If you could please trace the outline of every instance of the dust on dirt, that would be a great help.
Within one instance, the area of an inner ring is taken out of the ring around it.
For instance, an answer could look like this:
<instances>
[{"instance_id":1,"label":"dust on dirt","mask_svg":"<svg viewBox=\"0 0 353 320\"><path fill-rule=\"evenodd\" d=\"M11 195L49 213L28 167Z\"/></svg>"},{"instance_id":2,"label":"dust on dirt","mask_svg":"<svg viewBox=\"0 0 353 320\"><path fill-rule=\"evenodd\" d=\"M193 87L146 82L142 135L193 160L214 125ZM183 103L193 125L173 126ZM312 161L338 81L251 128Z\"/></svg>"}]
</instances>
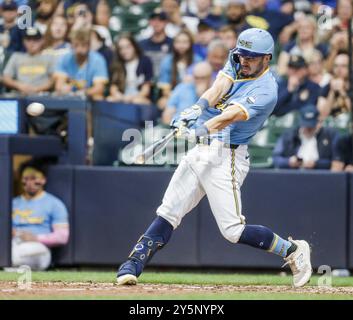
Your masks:
<instances>
[{"instance_id":1,"label":"dust on dirt","mask_svg":"<svg viewBox=\"0 0 353 320\"><path fill-rule=\"evenodd\" d=\"M76 297L97 297L101 296L106 297L115 297L123 299L132 296L139 296L148 297L168 295L197 294L212 294L261 293L281 293L312 294L353 295L353 287L326 287L308 286L301 288L294 288L290 286L243 285L245 286L233 285L196 285L174 284L139 284L135 286L119 286L115 283L71 282L38 282L32 283L30 288L24 289L19 287L17 282L0 282L0 299L10 299L18 297L25 298L50 298L51 296L64 298L65 296Z\"/></svg>"}]
</instances>

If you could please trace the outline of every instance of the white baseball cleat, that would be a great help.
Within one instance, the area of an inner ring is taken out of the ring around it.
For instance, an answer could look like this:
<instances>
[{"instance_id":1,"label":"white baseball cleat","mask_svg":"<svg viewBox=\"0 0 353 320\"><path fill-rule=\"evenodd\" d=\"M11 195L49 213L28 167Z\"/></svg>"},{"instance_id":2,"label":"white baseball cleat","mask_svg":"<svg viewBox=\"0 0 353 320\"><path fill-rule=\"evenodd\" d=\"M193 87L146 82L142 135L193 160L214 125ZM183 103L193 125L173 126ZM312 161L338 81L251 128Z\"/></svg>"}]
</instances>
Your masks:
<instances>
[{"instance_id":1,"label":"white baseball cleat","mask_svg":"<svg viewBox=\"0 0 353 320\"><path fill-rule=\"evenodd\" d=\"M293 274L293 283L294 287L301 287L305 285L309 281L312 274L312 268L310 258L310 247L307 241L301 240L292 240L290 237L289 240L297 246L297 249L286 258L283 259L287 262L283 266L288 264Z\"/></svg>"},{"instance_id":2,"label":"white baseball cleat","mask_svg":"<svg viewBox=\"0 0 353 320\"><path fill-rule=\"evenodd\" d=\"M137 277L131 274L124 274L126 275L118 276L117 280L117 284L120 285L136 285L137 283Z\"/></svg>"}]
</instances>

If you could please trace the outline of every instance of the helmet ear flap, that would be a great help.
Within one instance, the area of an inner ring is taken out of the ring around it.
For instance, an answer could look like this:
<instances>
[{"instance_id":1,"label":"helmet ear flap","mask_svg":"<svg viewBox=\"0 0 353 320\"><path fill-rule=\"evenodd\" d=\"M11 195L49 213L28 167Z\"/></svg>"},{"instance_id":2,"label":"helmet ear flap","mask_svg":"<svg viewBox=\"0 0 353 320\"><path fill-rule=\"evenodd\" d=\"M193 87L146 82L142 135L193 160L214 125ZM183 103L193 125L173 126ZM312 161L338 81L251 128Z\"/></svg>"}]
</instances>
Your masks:
<instances>
[{"instance_id":1,"label":"helmet ear flap","mask_svg":"<svg viewBox=\"0 0 353 320\"><path fill-rule=\"evenodd\" d=\"M232 56L232 58L235 64L236 62L236 64L240 63L239 56L237 53L233 53Z\"/></svg>"}]
</instances>

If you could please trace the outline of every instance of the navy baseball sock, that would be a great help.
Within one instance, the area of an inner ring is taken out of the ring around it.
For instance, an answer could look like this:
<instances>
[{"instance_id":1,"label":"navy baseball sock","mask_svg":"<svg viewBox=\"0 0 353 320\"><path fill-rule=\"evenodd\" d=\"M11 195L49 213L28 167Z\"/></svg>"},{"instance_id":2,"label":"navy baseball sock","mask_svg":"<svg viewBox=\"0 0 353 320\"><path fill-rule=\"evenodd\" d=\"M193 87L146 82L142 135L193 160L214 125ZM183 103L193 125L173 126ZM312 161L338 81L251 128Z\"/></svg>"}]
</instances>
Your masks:
<instances>
[{"instance_id":1,"label":"navy baseball sock","mask_svg":"<svg viewBox=\"0 0 353 320\"><path fill-rule=\"evenodd\" d=\"M166 244L169 240L172 234L173 230L173 226L165 219L159 216L158 215L147 230L146 229L145 235L151 237L160 237L162 240L163 244Z\"/></svg>"},{"instance_id":2,"label":"navy baseball sock","mask_svg":"<svg viewBox=\"0 0 353 320\"><path fill-rule=\"evenodd\" d=\"M295 244L280 237L276 234L272 232L269 228L263 226L257 225L246 225L242 234L239 240L239 243L247 244L253 247L265 250L281 256L284 258L296 250L297 246Z\"/></svg>"},{"instance_id":3,"label":"navy baseball sock","mask_svg":"<svg viewBox=\"0 0 353 320\"><path fill-rule=\"evenodd\" d=\"M121 276L125 274L134 274L138 276L142 273L143 269L146 264L152 257L156 251L164 246L169 240L173 231L173 227L168 221L163 218L158 216L152 223L146 231L140 238L132 251L129 256L128 261L127 261L121 265L118 272L118 276Z\"/></svg>"}]
</instances>

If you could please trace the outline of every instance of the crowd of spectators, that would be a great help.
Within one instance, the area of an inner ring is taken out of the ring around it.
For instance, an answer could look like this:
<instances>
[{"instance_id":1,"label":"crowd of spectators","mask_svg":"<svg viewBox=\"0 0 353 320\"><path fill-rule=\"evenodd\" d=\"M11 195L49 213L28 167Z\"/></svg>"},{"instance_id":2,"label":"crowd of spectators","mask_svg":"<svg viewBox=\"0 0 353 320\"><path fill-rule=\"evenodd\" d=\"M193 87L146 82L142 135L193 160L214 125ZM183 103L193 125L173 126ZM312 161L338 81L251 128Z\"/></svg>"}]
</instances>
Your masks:
<instances>
[{"instance_id":1,"label":"crowd of spectators","mask_svg":"<svg viewBox=\"0 0 353 320\"><path fill-rule=\"evenodd\" d=\"M274 152L274 164L279 167L300 168L321 168L321 137L331 151L323 153L329 157L329 164L323 167L337 170L352 169L351 157L336 154L349 148L349 139L331 135L327 139L325 133L325 120L351 113L351 102L348 92L349 88L348 23L353 13L353 0L200 0L157 0L1 0L0 5L0 42L1 84L3 93L12 91L25 95L47 92L56 95L79 95L95 100L158 106L162 123L167 124L173 115L193 103L212 82L225 63L230 49L234 48L239 33L249 27L256 27L268 30L276 41L276 51L272 61L271 70L279 82L279 98L273 116L281 117L292 112L298 112L301 120L307 112L314 113L317 122L310 132L300 127L290 134L281 138ZM111 29L111 20L117 8L142 5L152 1L156 5L148 14L148 23L136 33L126 33L123 24L116 35ZM304 140L306 145L315 146L314 154L319 156L307 162L300 155L306 147L294 144L289 153L279 146L289 147L285 139ZM23 29L17 25L19 5L29 5L32 9L33 17L32 26Z\"/></svg>"}]
</instances>

